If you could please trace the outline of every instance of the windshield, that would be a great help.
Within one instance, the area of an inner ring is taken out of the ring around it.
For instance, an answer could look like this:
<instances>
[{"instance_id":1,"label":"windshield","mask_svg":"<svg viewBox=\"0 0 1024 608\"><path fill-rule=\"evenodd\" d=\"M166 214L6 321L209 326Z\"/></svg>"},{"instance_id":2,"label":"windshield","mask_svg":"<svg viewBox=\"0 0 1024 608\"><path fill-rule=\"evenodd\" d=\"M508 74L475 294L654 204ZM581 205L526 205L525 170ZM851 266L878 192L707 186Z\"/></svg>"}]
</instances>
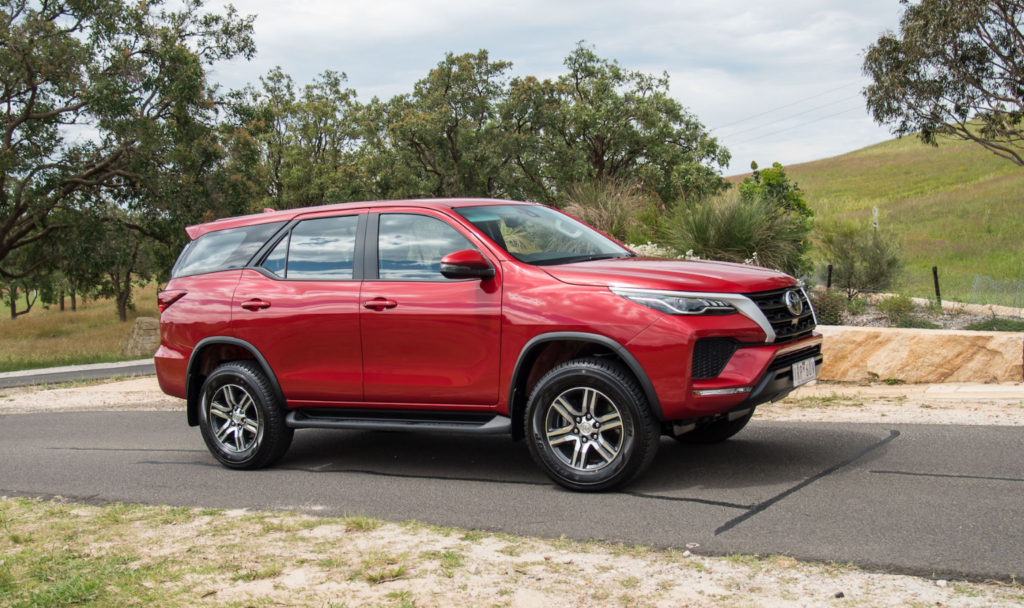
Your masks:
<instances>
[{"instance_id":1,"label":"windshield","mask_svg":"<svg viewBox=\"0 0 1024 608\"><path fill-rule=\"evenodd\" d=\"M553 265L600 259L609 259L634 256L631 252L589 227L563 214L542 206L526 205L497 205L493 206L465 207L453 209L519 261L535 265Z\"/></svg>"}]
</instances>

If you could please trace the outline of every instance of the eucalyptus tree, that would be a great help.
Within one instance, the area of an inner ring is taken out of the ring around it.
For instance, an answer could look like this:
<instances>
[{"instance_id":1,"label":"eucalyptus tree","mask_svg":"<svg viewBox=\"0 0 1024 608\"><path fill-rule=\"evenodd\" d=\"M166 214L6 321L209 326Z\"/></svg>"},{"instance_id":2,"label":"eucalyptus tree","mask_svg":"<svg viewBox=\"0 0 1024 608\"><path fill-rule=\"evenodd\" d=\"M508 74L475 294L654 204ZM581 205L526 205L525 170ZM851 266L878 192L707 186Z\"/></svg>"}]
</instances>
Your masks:
<instances>
[{"instance_id":1,"label":"eucalyptus tree","mask_svg":"<svg viewBox=\"0 0 1024 608\"><path fill-rule=\"evenodd\" d=\"M74 224L74 213L54 215L55 210L91 212L80 204L107 190L139 191L165 167L166 155L194 137L195 125L210 122L214 108L206 78L208 67L220 60L254 55L252 17L242 17L230 5L221 13L205 11L202 0L185 0L166 6L162 0L129 3L124 0L0 0L0 239L0 276L26 275L49 262L40 259L27 267L5 263L11 253ZM174 202L165 200L159 214L173 213ZM143 204L159 199L152 197L134 199Z\"/></svg>"},{"instance_id":2,"label":"eucalyptus tree","mask_svg":"<svg viewBox=\"0 0 1024 608\"><path fill-rule=\"evenodd\" d=\"M914 3L905 2L898 32L887 32L866 49L862 71L874 81L864 91L868 107L877 122L889 126L895 135L918 134L925 142L935 145L941 135L974 142L1000 156L1024 167L1024 0L922 0Z\"/></svg>"}]
</instances>

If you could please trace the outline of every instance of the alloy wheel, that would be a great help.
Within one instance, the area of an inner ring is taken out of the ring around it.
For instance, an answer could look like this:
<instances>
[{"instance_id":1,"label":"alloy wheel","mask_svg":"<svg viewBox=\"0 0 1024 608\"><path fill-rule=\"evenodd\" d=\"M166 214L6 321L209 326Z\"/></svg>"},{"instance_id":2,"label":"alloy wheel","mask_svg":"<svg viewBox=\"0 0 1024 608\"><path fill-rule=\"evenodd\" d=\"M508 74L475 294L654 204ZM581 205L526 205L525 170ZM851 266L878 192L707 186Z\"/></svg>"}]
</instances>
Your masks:
<instances>
[{"instance_id":1,"label":"alloy wheel","mask_svg":"<svg viewBox=\"0 0 1024 608\"><path fill-rule=\"evenodd\" d=\"M603 393L589 387L576 387L565 391L556 397L548 407L545 417L545 436L549 447L562 462L575 470L590 472L597 471L611 464L618 455L623 443L622 415L616 403Z\"/></svg>"},{"instance_id":2,"label":"alloy wheel","mask_svg":"<svg viewBox=\"0 0 1024 608\"><path fill-rule=\"evenodd\" d=\"M245 388L235 384L225 384L217 389L208 403L208 419L215 439L224 450L233 453L240 453L250 449L257 442L261 426L260 414L253 398Z\"/></svg>"}]
</instances>

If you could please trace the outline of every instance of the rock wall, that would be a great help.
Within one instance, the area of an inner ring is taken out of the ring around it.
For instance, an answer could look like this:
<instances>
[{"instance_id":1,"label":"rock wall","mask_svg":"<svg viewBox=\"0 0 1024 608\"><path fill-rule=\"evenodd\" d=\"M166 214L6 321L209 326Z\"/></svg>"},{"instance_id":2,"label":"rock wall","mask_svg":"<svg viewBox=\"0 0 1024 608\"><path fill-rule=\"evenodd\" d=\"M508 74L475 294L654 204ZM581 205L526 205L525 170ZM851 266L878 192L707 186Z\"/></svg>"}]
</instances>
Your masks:
<instances>
[{"instance_id":1,"label":"rock wall","mask_svg":"<svg viewBox=\"0 0 1024 608\"><path fill-rule=\"evenodd\" d=\"M137 357L141 358L153 356L160 343L159 320L154 318L139 317L135 320L121 353L125 357Z\"/></svg>"},{"instance_id":2,"label":"rock wall","mask_svg":"<svg viewBox=\"0 0 1024 608\"><path fill-rule=\"evenodd\" d=\"M1024 380L1024 333L882 328L839 326L820 326L816 329L824 336L823 352L824 361L819 380L843 382L875 382L894 379L909 383L975 382L1019 382Z\"/></svg>"}]
</instances>

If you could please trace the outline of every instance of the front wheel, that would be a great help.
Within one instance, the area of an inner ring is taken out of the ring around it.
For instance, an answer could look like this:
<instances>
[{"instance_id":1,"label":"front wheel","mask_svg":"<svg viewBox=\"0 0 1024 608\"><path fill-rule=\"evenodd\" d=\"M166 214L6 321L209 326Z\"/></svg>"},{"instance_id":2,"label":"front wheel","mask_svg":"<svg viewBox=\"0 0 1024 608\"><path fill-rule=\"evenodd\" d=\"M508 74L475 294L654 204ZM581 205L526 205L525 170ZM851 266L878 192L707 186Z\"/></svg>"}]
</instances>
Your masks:
<instances>
[{"instance_id":1,"label":"front wheel","mask_svg":"<svg viewBox=\"0 0 1024 608\"><path fill-rule=\"evenodd\" d=\"M652 464L660 439L659 425L633 375L618 362L597 358L583 358L566 362L549 371L537 384L527 405L525 422L530 452L535 461L552 480L566 488L578 491L603 491L621 487L642 474Z\"/></svg>"},{"instance_id":2,"label":"front wheel","mask_svg":"<svg viewBox=\"0 0 1024 608\"><path fill-rule=\"evenodd\" d=\"M203 386L199 417L201 433L210 452L222 465L235 469L251 470L269 466L281 458L290 446L295 431L285 424L284 404L279 403L269 381L259 365L251 361L235 361L219 365L207 378Z\"/></svg>"}]
</instances>

